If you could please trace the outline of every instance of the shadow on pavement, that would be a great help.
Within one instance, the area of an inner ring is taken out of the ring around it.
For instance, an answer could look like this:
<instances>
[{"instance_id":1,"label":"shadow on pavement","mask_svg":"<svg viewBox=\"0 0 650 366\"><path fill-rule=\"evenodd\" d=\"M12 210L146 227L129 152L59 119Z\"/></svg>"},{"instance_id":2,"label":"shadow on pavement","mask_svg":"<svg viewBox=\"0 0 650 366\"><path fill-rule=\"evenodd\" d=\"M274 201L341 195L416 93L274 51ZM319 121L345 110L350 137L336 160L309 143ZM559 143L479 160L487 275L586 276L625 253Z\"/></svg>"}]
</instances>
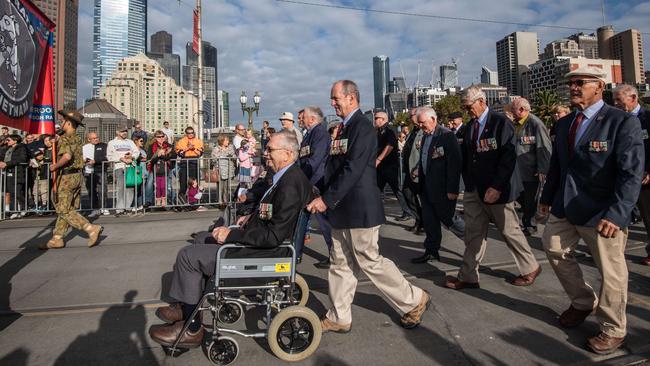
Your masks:
<instances>
[{"instance_id":1,"label":"shadow on pavement","mask_svg":"<svg viewBox=\"0 0 650 366\"><path fill-rule=\"evenodd\" d=\"M10 353L0 359L0 365L24 366L26 366L28 363L29 352L21 347L16 349Z\"/></svg>"},{"instance_id":2,"label":"shadow on pavement","mask_svg":"<svg viewBox=\"0 0 650 366\"><path fill-rule=\"evenodd\" d=\"M53 364L56 365L159 365L147 342L147 337L145 331L146 319L145 310L142 305L131 305L138 291L132 290L125 294L123 304L111 306L102 314L97 331L81 335L75 339Z\"/></svg>"}]
</instances>

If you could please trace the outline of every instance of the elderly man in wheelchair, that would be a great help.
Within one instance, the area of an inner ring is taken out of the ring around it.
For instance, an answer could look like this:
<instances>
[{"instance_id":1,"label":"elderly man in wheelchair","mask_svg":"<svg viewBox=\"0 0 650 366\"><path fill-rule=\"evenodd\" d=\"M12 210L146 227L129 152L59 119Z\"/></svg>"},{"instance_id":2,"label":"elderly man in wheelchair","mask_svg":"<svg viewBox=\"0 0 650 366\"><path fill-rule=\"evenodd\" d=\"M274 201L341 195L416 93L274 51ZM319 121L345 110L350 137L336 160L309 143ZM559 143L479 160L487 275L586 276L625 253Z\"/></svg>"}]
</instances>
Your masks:
<instances>
[{"instance_id":1,"label":"elderly man in wheelchair","mask_svg":"<svg viewBox=\"0 0 650 366\"><path fill-rule=\"evenodd\" d=\"M253 337L268 336L270 347L277 356L287 361L293 361L304 358L311 354L320 339L320 323L315 313L307 308L295 306L295 310L310 320L308 326L311 332L309 340L309 354L302 355L294 349L283 347L281 329L274 329L275 318L271 320L271 305L278 311L282 304L294 305L292 301L277 302L270 296L255 304L228 297L228 291L259 289L267 296L274 286L283 286L290 295L295 287L295 253L292 247L282 244L288 239L292 238L299 215L312 197L312 185L295 162L298 157L299 146L294 134L282 131L273 135L264 152L269 167L274 173L271 187L264 193L259 206L240 228L218 227L202 240L203 244L189 245L180 250L175 262L169 295L179 302L157 309L156 314L165 324L154 325L148 330L152 339L173 353L179 349L195 348L202 345L205 332L201 316L201 310L211 310L213 314L213 340L208 349L208 356L213 363L222 365L229 364L235 359L239 348L232 338L220 336L224 332ZM242 305L267 305L267 333L246 334L238 331L218 329L217 320L226 321L228 317L228 306L235 306L234 310L241 315ZM232 285L238 280L245 280L245 274L268 281L257 287L249 285ZM205 277L212 277L211 281L205 281ZM290 319L284 321L285 328ZM275 317L280 318L281 310Z\"/></svg>"}]
</instances>

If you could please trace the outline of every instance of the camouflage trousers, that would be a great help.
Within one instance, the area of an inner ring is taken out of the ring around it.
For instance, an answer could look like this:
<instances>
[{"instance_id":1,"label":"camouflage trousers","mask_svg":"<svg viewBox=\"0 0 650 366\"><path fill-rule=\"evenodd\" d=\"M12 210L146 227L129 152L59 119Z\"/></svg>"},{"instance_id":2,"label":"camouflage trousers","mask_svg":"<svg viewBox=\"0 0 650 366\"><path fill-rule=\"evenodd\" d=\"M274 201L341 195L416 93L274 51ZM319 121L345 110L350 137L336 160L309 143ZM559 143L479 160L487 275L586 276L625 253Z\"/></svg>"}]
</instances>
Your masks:
<instances>
[{"instance_id":1,"label":"camouflage trousers","mask_svg":"<svg viewBox=\"0 0 650 366\"><path fill-rule=\"evenodd\" d=\"M70 226L81 231L85 225L89 223L87 219L78 213L76 210L80 205L81 186L83 177L82 174L69 174L58 177L58 185L56 194L55 205L56 212L58 216L53 233L55 235L63 237Z\"/></svg>"}]
</instances>

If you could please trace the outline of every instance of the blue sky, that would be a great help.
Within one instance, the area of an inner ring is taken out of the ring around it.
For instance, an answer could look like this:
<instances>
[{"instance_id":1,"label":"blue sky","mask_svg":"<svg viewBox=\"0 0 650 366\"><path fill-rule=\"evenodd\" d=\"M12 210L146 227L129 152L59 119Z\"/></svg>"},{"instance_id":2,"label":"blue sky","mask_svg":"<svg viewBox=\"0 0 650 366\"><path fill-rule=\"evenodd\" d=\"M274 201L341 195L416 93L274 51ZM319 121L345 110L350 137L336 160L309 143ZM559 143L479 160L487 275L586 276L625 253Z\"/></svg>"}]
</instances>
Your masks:
<instances>
[{"instance_id":1,"label":"blue sky","mask_svg":"<svg viewBox=\"0 0 650 366\"><path fill-rule=\"evenodd\" d=\"M434 79L438 78L437 66L458 57L460 81L463 87L477 80L482 64L496 70L495 42L511 32L523 30L538 32L541 49L550 41L570 35L575 31L534 27L528 29L513 25L480 23L322 8L267 0L203 0L204 38L219 49L219 88L230 92L231 124L242 120L238 99L242 89L251 94L258 89L262 96L260 116L255 119L257 127L265 118L275 124L282 111L294 112L309 104L320 105L326 115L334 112L329 105L329 90L333 81L343 78L353 79L360 85L362 108L372 108L372 56L383 54L390 56L392 76L401 76L399 60L409 84L414 85L417 78L417 63L421 63L420 84L429 84L433 64L436 69ZM369 1L347 0L305 0L311 2L412 13L576 27L594 30L602 24L601 2L597 0L508 0L492 1L470 0L413 0L409 1L379 0ZM174 50L185 61L185 43L191 40L193 0L149 0L148 25L149 35L163 29L173 34ZM606 0L606 21L620 31L633 27L649 34L644 35L646 66L650 57L650 1L637 0L620 1ZM78 86L80 101L90 96L92 75L92 1L80 1Z\"/></svg>"}]
</instances>

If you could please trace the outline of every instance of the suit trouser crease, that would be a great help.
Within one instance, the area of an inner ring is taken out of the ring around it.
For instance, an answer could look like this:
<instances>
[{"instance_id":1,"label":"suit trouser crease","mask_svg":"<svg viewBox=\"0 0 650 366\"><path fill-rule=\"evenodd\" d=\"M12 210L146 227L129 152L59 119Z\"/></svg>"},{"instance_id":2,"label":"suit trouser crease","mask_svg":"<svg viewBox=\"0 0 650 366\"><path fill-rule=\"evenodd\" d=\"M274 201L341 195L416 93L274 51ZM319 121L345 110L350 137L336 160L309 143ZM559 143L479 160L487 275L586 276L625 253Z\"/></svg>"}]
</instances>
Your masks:
<instances>
[{"instance_id":1,"label":"suit trouser crease","mask_svg":"<svg viewBox=\"0 0 650 366\"><path fill-rule=\"evenodd\" d=\"M522 207L523 215L522 220L523 226L528 227L533 226L531 221L534 217L537 209L537 202L536 198L539 185L539 181L529 181L527 182L523 182L524 189L517 200Z\"/></svg>"},{"instance_id":2,"label":"suit trouser crease","mask_svg":"<svg viewBox=\"0 0 650 366\"><path fill-rule=\"evenodd\" d=\"M424 246L427 253L437 252L441 249L442 234L441 223L450 228L453 224L453 218L455 211L456 201L451 201L431 202L424 192L422 199L422 213L423 225L426 235Z\"/></svg>"},{"instance_id":3,"label":"suit trouser crease","mask_svg":"<svg viewBox=\"0 0 650 366\"><path fill-rule=\"evenodd\" d=\"M404 183L402 190L402 194L404 198L406 204L409 208L409 212L412 214L415 219L416 223L421 225L422 217L422 210L420 200L416 192L414 186L417 184L409 180L409 181Z\"/></svg>"},{"instance_id":4,"label":"suit trouser crease","mask_svg":"<svg viewBox=\"0 0 650 366\"><path fill-rule=\"evenodd\" d=\"M519 221L513 203L487 205L483 202L476 190L469 192L465 192L464 199L465 231L465 250L461 267L459 273L459 279L466 282L477 283L479 279L479 266L485 254L487 243L487 237L490 220L494 222L504 239L506 244L514 259L520 274L528 274L536 270L539 266L525 237L519 225Z\"/></svg>"},{"instance_id":5,"label":"suit trouser crease","mask_svg":"<svg viewBox=\"0 0 650 366\"><path fill-rule=\"evenodd\" d=\"M359 271L363 271L373 283L395 307L404 313L409 312L418 305L422 295L422 290L407 281L394 263L380 255L378 246L379 232L379 225L371 228L351 229L332 229L332 235L333 243L330 268L328 273L329 283L329 292L333 307L327 312L326 317L332 321L342 324L348 324L352 322L351 308L356 289Z\"/></svg>"},{"instance_id":6,"label":"suit trouser crease","mask_svg":"<svg viewBox=\"0 0 650 366\"><path fill-rule=\"evenodd\" d=\"M615 238L605 238L599 235L594 227L579 226L571 224L567 219L562 219L551 215L545 229L542 239L544 248L550 263L560 282L570 299L572 304L576 309L585 310L596 309L595 313L600 325L601 331L613 337L623 337L626 333L626 312L628 277L628 271L624 254L628 233L627 229L623 229ZM584 280L583 273L577 261L571 254L581 238L585 241L602 278L602 283L598 297L593 288Z\"/></svg>"}]
</instances>

